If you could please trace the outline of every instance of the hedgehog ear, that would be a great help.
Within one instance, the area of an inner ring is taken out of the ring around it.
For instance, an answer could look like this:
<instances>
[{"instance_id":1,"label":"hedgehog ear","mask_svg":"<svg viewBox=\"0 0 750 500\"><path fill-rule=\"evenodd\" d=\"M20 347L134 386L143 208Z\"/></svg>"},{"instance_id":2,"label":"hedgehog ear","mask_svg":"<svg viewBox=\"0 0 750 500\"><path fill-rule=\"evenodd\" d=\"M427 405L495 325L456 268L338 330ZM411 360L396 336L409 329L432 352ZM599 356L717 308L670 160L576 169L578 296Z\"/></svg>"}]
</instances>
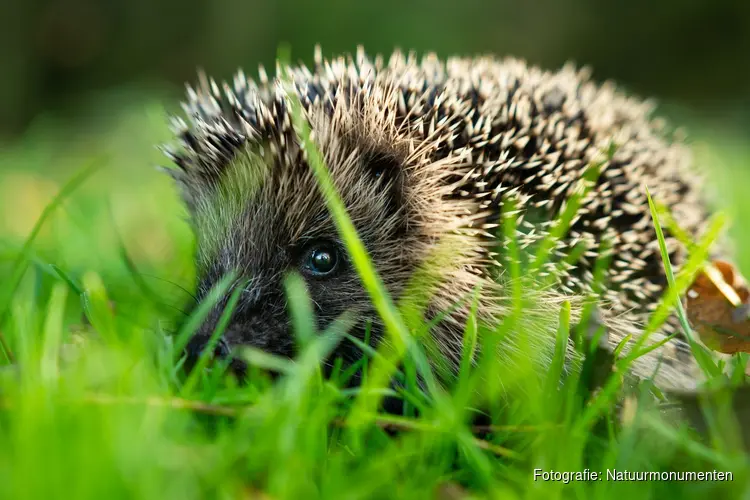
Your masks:
<instances>
[{"instance_id":1,"label":"hedgehog ear","mask_svg":"<svg viewBox=\"0 0 750 500\"><path fill-rule=\"evenodd\" d=\"M401 164L395 157L384 153L376 153L369 158L365 163L365 166L371 176L376 180L382 180L389 181L397 178L400 176Z\"/></svg>"},{"instance_id":2,"label":"hedgehog ear","mask_svg":"<svg viewBox=\"0 0 750 500\"><path fill-rule=\"evenodd\" d=\"M390 215L394 215L400 211L404 203L404 178L402 164L400 160L392 154L379 152L370 156L365 163L365 167L373 182L377 184L379 188L387 190L388 203L386 209Z\"/></svg>"}]
</instances>

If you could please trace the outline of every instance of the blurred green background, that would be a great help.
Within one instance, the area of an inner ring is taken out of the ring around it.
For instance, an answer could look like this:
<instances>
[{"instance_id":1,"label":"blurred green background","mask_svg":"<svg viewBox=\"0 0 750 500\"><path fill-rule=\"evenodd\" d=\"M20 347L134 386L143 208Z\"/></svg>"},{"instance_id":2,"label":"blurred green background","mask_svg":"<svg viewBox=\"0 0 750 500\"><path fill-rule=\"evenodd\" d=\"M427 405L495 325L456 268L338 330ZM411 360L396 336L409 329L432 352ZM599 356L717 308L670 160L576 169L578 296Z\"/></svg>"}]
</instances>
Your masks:
<instances>
[{"instance_id":1,"label":"blurred green background","mask_svg":"<svg viewBox=\"0 0 750 500\"><path fill-rule=\"evenodd\" d=\"M750 124L750 3L743 0L633 0L626 2L592 0L524 1L346 1L342 0L261 2L256 0L5 0L0 23L0 36L5 50L0 91L0 129L6 135L20 133L39 112L62 107L73 114L88 95L128 82L145 80L178 84L193 77L196 64L225 77L240 63L253 70L259 62L271 64L279 41L290 42L297 56L310 61L313 43L320 42L327 53L353 49L360 42L371 51L389 51L395 46L422 51L433 50L442 55L487 52L516 55L553 68L569 59L594 66L596 78L614 78L637 92L680 103L710 116Z\"/></svg>"},{"instance_id":2,"label":"blurred green background","mask_svg":"<svg viewBox=\"0 0 750 500\"><path fill-rule=\"evenodd\" d=\"M102 167L46 224L35 247L38 263L56 265L74 275L90 268L108 276L111 287L126 282L122 260L115 257L122 246L156 287L164 278L189 287L191 281L190 232L172 185L152 167L165 161L153 145L169 138L164 111L177 109L183 81L193 81L199 65L218 78L229 78L239 65L253 74L259 62L271 67L279 43L290 43L294 59L311 62L314 44L320 43L326 55L352 50L361 43L371 52L389 53L394 47L436 52L440 55L488 53L517 56L551 69L569 60L592 67L597 80L614 79L626 90L658 100L661 113L689 129L706 166L715 170L723 204L742 220L750 216L750 205L732 201L743 199L750 182L737 182L738 175L747 175L747 140L750 135L750 2L745 0L517 1L296 1L262 2L254 0L4 0L0 9L0 45L3 49L0 89L0 266L10 261L46 205L74 171L95 161Z\"/></svg>"}]
</instances>

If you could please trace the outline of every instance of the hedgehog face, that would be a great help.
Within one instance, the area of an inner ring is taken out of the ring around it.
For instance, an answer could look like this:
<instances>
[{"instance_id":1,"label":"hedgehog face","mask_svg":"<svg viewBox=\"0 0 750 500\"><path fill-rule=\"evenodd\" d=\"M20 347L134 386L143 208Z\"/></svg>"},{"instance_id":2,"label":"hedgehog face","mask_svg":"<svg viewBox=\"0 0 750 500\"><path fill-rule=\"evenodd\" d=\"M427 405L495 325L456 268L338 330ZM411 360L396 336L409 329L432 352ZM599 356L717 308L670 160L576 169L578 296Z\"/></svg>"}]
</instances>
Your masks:
<instances>
[{"instance_id":1,"label":"hedgehog face","mask_svg":"<svg viewBox=\"0 0 750 500\"><path fill-rule=\"evenodd\" d=\"M250 345L275 354L290 356L294 354L294 337L289 320L284 284L289 273L297 273L304 278L320 330L347 310L361 319L352 334L362 337L370 319L374 338L380 333L377 316L344 247L311 169L297 143L292 141L284 152L271 143L248 142L240 149L211 185L190 193L191 216L197 237L198 291L199 301L226 273L233 272L239 277L237 286L244 287L234 314L225 332L222 351L240 345ZM362 148L363 140L354 139L352 130L335 130L327 116L317 116L322 122L314 129L330 173L362 240L391 293L397 295L417 265L414 244L425 238L417 225L409 226L408 203L411 198L406 160L397 150L380 147ZM225 305L225 300L216 307L191 343L191 352L197 354L211 335ZM335 353L347 359L350 355L345 350Z\"/></svg>"}]
</instances>

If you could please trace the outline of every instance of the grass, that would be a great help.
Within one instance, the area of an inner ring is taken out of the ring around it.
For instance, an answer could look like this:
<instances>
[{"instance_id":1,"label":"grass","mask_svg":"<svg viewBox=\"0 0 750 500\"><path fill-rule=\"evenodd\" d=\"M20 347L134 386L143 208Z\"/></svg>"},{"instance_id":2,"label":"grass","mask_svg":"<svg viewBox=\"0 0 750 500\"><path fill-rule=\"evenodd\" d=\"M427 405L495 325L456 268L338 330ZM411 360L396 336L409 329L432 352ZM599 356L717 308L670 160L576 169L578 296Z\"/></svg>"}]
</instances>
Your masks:
<instances>
[{"instance_id":1,"label":"grass","mask_svg":"<svg viewBox=\"0 0 750 500\"><path fill-rule=\"evenodd\" d=\"M419 300L398 303L388 297L331 184L301 119L294 120L340 231L373 302L387 325L389 343L378 350L363 349L367 376L358 390L343 384L353 371L343 367L327 379L321 375L320 362L346 334L352 319L345 315L323 332L314 331L310 304L301 279L291 276L287 283L291 317L301 350L293 362L250 349L243 353L251 366L249 385L241 386L225 375L225 366L200 360L201 369L185 376L181 351L210 305L222 297L234 277L227 277L186 321L181 310L190 300L192 238L167 178L149 169L160 160L149 145L166 136L159 106L134 108L91 130L62 132L55 122L37 129L2 153L3 216L0 220L0 331L11 355L0 368L0 498L602 498L619 497L740 498L746 496L750 470L724 390L704 412L708 430L703 438L655 408L647 386L628 389L616 377L596 378L597 364L615 362L579 341L587 357L581 369L565 375L562 358L565 341L581 332L570 323L570 303L548 313L559 334L552 366L541 378L534 361L539 353L524 351L511 367L494 356L482 354L474 367L466 361L474 352L488 353L527 320L532 285L521 277L541 268L554 241L543 242L529 270L512 239L508 243L511 311L501 326L490 330L472 318L467 325L464 358L456 381L440 387L420 341L426 329ZM732 472L733 481L535 481L534 469L569 473L585 471ZM378 402L386 394L407 400L403 416L378 412ZM664 308L672 306L687 277L671 276ZM708 377L717 385L728 385L719 365L706 363ZM750 206L738 193L730 212L741 215ZM213 339L217 339L237 296L231 296ZM489 418L480 425L472 418L476 407L488 408ZM566 212L552 237L561 237L572 213ZM506 217L500 230L513 235L514 218ZM403 382L396 392L387 385L391 376ZM428 277L417 276L413 288L417 294ZM269 368L283 374L274 382L264 372ZM708 240L695 243L696 255L707 248ZM750 158L737 154L735 165ZM623 368L631 358L615 361ZM83 164L82 174L69 175Z\"/></svg>"}]
</instances>

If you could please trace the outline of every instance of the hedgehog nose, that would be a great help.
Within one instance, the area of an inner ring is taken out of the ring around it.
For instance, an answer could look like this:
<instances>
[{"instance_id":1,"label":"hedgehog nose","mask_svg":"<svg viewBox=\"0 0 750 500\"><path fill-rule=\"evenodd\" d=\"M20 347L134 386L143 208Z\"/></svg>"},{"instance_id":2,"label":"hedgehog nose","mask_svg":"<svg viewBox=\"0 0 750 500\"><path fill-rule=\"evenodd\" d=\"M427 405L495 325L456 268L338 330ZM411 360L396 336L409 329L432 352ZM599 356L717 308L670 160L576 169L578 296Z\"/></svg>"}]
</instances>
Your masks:
<instances>
[{"instance_id":1,"label":"hedgehog nose","mask_svg":"<svg viewBox=\"0 0 750 500\"><path fill-rule=\"evenodd\" d=\"M247 367L244 361L232 355L229 344L224 338L220 338L214 347L213 358L219 360L230 359L229 369L238 379L243 380L247 374ZM200 334L196 334L188 343L185 350L187 355L185 363L185 369L189 372L193 370L203 352L207 349L210 338L210 335Z\"/></svg>"},{"instance_id":2,"label":"hedgehog nose","mask_svg":"<svg viewBox=\"0 0 750 500\"><path fill-rule=\"evenodd\" d=\"M200 357L207 347L210 339L210 335L196 334L191 338L186 347L187 358L186 363L188 370L192 370ZM228 357L230 354L230 349L228 344L225 339L220 338L216 344L214 349L213 356L216 359L222 359Z\"/></svg>"}]
</instances>

